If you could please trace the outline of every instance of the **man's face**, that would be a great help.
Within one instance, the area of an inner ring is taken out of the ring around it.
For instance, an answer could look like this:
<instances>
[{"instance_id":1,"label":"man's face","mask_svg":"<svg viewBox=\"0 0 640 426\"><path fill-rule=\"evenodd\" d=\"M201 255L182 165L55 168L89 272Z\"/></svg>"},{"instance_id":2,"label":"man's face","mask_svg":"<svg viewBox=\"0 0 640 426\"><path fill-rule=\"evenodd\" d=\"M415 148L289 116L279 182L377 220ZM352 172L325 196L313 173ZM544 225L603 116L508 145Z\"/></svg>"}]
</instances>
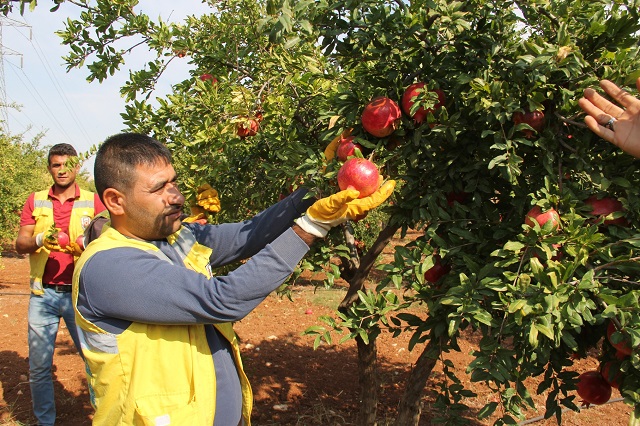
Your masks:
<instances>
[{"instance_id":1,"label":"man's face","mask_svg":"<svg viewBox=\"0 0 640 426\"><path fill-rule=\"evenodd\" d=\"M66 155L54 155L50 157L49 164L47 168L53 178L55 185L64 189L74 185L78 170L80 166L70 167L65 166L66 161L70 158Z\"/></svg>"},{"instance_id":2,"label":"man's face","mask_svg":"<svg viewBox=\"0 0 640 426\"><path fill-rule=\"evenodd\" d=\"M177 185L177 175L171 164L160 161L151 166L145 165L138 165L135 171L134 186L124 194L124 221L126 225L126 230L123 234L139 239L150 241L163 239L177 231L181 224L182 207L185 200Z\"/></svg>"}]
</instances>

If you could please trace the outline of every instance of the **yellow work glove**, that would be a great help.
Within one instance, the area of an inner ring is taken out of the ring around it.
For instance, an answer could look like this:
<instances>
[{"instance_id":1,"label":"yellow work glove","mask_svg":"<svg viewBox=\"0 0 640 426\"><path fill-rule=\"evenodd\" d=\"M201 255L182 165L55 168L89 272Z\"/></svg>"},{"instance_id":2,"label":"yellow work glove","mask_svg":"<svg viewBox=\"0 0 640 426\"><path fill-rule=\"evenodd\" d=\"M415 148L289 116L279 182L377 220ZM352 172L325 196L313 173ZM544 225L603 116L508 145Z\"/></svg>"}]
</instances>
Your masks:
<instances>
[{"instance_id":1,"label":"yellow work glove","mask_svg":"<svg viewBox=\"0 0 640 426\"><path fill-rule=\"evenodd\" d=\"M203 207L206 211L215 213L220 211L220 201L218 196L218 192L214 189L208 184L203 184L197 188L196 205Z\"/></svg>"},{"instance_id":2,"label":"yellow work glove","mask_svg":"<svg viewBox=\"0 0 640 426\"><path fill-rule=\"evenodd\" d=\"M325 198L320 199L307 209L306 214L295 220L295 223L305 231L317 237L324 238L332 227L336 226L366 213L382 204L393 192L395 185L395 181L389 180L381 185L377 191L367 197L358 199L359 191L351 189L344 190Z\"/></svg>"},{"instance_id":3,"label":"yellow work glove","mask_svg":"<svg viewBox=\"0 0 640 426\"><path fill-rule=\"evenodd\" d=\"M76 242L71 241L68 246L62 249L62 251L71 254L75 257L79 257L82 253L83 252L83 248Z\"/></svg>"},{"instance_id":4,"label":"yellow work glove","mask_svg":"<svg viewBox=\"0 0 640 426\"><path fill-rule=\"evenodd\" d=\"M195 213L183 219L182 222L189 223L196 223L201 224L203 225L208 223L205 213Z\"/></svg>"},{"instance_id":5,"label":"yellow work glove","mask_svg":"<svg viewBox=\"0 0 640 426\"><path fill-rule=\"evenodd\" d=\"M64 252L64 249L59 245L57 237L58 233L62 230L52 225L45 233L43 240L43 246L50 251Z\"/></svg>"},{"instance_id":6,"label":"yellow work glove","mask_svg":"<svg viewBox=\"0 0 640 426\"><path fill-rule=\"evenodd\" d=\"M77 241L70 241L67 246L64 247L60 246L58 239L58 233L62 230L59 228L55 228L53 225L45 234L43 239L43 243L44 247L51 251L56 251L70 254L78 258L82 253L84 249Z\"/></svg>"}]
</instances>

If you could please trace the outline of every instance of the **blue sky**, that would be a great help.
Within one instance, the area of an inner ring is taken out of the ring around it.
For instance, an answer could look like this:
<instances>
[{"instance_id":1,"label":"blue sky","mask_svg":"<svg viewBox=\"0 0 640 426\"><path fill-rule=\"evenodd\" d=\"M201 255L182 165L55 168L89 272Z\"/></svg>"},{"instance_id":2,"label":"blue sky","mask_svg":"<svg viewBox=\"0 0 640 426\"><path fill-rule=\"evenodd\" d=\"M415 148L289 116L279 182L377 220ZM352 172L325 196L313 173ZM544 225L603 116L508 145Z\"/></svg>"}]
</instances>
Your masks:
<instances>
[{"instance_id":1,"label":"blue sky","mask_svg":"<svg viewBox=\"0 0 640 426\"><path fill-rule=\"evenodd\" d=\"M41 132L45 134L40 145L46 146L61 142L71 143L80 152L85 152L108 136L120 132L124 127L120 114L124 109L125 102L118 91L128 76L129 61L134 69L145 61L142 49L136 50L135 62L128 57L123 70L101 83L85 81L88 74L87 69L72 69L68 73L61 57L67 54L68 48L62 45L55 31L63 29L65 18L79 14L79 8L64 2L56 13L49 12L53 2L42 0L33 12L26 11L23 17L15 11L2 21L2 50L4 54L4 85L7 102L20 105L20 110L9 108L6 116L9 130L12 134L24 134L26 140L30 140ZM141 0L136 10L146 12L153 19L159 15L165 20L182 21L187 14L199 15L212 9L198 0ZM171 84L179 82L188 75L188 61L173 61L154 96L165 95L170 89ZM92 173L93 163L91 159L84 164L84 169Z\"/></svg>"}]
</instances>

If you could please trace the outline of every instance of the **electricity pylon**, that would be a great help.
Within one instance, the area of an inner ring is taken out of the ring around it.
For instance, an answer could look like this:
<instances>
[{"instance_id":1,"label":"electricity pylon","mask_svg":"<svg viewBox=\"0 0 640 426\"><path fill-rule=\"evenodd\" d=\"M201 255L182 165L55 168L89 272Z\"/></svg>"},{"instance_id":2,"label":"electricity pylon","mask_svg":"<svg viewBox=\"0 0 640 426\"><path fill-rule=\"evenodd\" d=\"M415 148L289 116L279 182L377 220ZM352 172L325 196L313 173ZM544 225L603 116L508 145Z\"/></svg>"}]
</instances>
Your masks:
<instances>
[{"instance_id":1,"label":"electricity pylon","mask_svg":"<svg viewBox=\"0 0 640 426\"><path fill-rule=\"evenodd\" d=\"M10 106L7 101L5 80L4 65L5 56L13 55L20 56L20 66L22 69L22 54L5 46L3 40L3 31L4 27L25 27L29 28L29 41L32 37L32 31L30 26L24 23L0 15L0 124L4 130L5 134L9 134L8 113L8 109Z\"/></svg>"}]
</instances>

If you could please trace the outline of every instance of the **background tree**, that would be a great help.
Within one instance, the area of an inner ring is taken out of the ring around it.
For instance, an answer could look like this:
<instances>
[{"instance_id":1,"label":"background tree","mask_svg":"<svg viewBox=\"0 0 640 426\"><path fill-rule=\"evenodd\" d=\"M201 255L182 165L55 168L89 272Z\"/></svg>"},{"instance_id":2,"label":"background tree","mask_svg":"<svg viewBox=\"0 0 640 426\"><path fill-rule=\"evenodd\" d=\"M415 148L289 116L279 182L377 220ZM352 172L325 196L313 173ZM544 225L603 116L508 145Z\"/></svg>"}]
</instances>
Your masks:
<instances>
[{"instance_id":1,"label":"background tree","mask_svg":"<svg viewBox=\"0 0 640 426\"><path fill-rule=\"evenodd\" d=\"M374 424L376 415L376 338L381 332L412 333L411 349L421 351L397 413L397 425L418 424L422 391L434 364L442 361L445 374L431 422L461 423L462 398L472 396L456 376L456 366L444 361L443 353L457 350L460 333L469 329L481 336L472 364L464 367L472 380L486 383L498 396L480 411L480 418L497 414L497 424L514 424L532 404L531 392L548 392L545 415L560 418L563 406L575 409L578 374L567 369L575 356L597 346L603 361L612 359L624 338L632 349L616 366L625 374L619 389L628 404L637 407L631 421L640 415L640 328L638 302L638 170L635 160L594 136L582 125L577 100L585 88L604 78L630 85L638 75L638 1L431 1L397 2L379 0L309 1L209 1L213 13L172 25L135 12L136 1L73 1L85 10L79 21L69 20L60 35L71 48L66 60L70 67L86 67L90 80L106 78L121 67L126 53L140 47L158 54L145 68L132 73L122 92L130 101L124 116L130 129L150 134L171 146L188 195L205 180L220 191L224 211L217 220L240 220L277 200L280 195L304 183L323 193L335 192L334 177L340 165L337 159L327 162L322 154L327 143L347 129L386 175L401 182L385 214L367 218L354 226L356 236L370 229L362 259L343 242L354 239L350 228L334 230L301 267L326 270L328 285L341 273L351 285L335 316L325 319L327 327L307 331L329 341L335 331L358 342L362 395L359 424ZM424 81L426 89L418 92L392 134L379 139L363 131L360 113L374 97L385 96L400 104L406 87ZM397 230L419 229L421 236L404 247L396 247L394 263L378 266L388 274L383 281L364 286L378 255ZM175 83L172 95L150 101L155 82L174 59L191 61L192 78ZM543 212L554 209L556 221L524 221L536 205ZM615 208L595 209L592 197L613 199ZM527 389L523 381L532 375L545 378L537 389ZM414 305L425 305L429 314L420 316L407 310ZM410 118L421 107L431 110L422 121ZM343 258L342 266L327 267L331 254ZM447 273L436 280L429 272L436 266ZM444 93L444 105L438 108L437 88ZM610 322L618 332L605 337Z\"/></svg>"},{"instance_id":2,"label":"background tree","mask_svg":"<svg viewBox=\"0 0 640 426\"><path fill-rule=\"evenodd\" d=\"M8 135L0 130L0 242L3 247L11 245L17 235L20 213L29 193L37 189L43 188L50 183L51 179L46 169L47 152L38 146L40 137L36 137L31 141L24 141L21 135Z\"/></svg>"}]
</instances>

